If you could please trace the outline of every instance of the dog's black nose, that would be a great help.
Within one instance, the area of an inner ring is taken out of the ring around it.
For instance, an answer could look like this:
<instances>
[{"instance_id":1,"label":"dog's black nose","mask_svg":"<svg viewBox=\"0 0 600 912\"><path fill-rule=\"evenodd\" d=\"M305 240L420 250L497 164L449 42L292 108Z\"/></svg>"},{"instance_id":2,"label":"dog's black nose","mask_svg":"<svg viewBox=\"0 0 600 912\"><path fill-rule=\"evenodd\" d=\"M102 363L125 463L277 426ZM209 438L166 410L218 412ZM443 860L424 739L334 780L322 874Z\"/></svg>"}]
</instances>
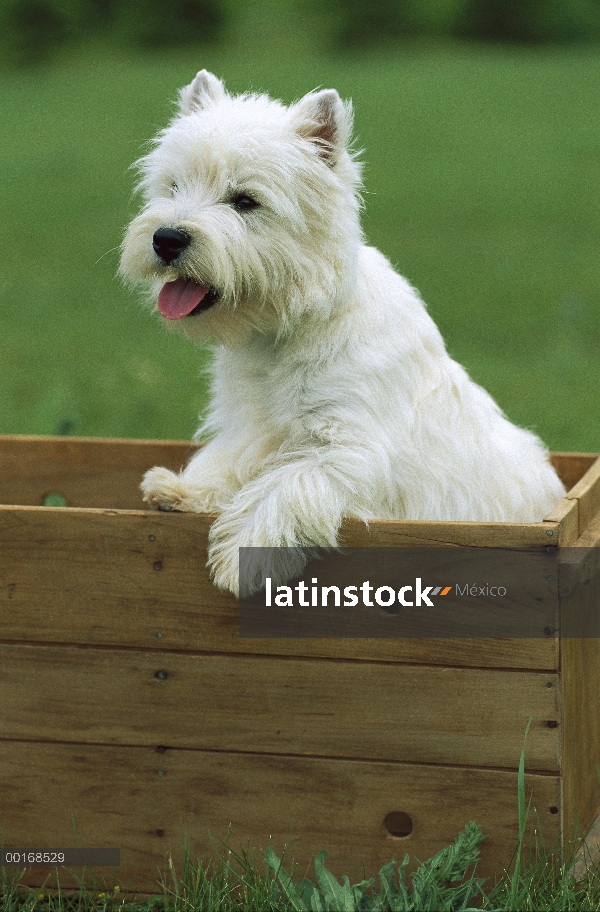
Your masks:
<instances>
[{"instance_id":1,"label":"dog's black nose","mask_svg":"<svg viewBox=\"0 0 600 912\"><path fill-rule=\"evenodd\" d=\"M188 235L183 232L176 229L168 228L161 228L153 235L153 248L157 255L168 265L179 256L179 254L190 244L190 239Z\"/></svg>"}]
</instances>

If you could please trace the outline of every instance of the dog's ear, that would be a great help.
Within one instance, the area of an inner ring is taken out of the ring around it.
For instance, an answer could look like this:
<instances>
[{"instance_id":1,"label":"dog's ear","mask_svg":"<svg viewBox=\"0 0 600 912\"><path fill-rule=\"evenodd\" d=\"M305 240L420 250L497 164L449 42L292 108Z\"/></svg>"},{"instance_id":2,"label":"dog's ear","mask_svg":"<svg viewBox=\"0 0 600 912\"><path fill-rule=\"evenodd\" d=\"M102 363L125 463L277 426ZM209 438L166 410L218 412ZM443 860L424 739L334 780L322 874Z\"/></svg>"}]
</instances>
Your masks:
<instances>
[{"instance_id":1,"label":"dog's ear","mask_svg":"<svg viewBox=\"0 0 600 912\"><path fill-rule=\"evenodd\" d=\"M213 74L204 69L199 71L191 84L185 87L180 91L179 102L180 113L185 115L197 110L203 109L209 105L218 101L225 96L225 89L223 83Z\"/></svg>"},{"instance_id":2,"label":"dog's ear","mask_svg":"<svg viewBox=\"0 0 600 912\"><path fill-rule=\"evenodd\" d=\"M328 89L308 94L290 108L293 128L304 138L316 144L320 156L331 166L335 166L340 154L348 145L352 129L352 107L350 102L344 103L335 89Z\"/></svg>"}]
</instances>

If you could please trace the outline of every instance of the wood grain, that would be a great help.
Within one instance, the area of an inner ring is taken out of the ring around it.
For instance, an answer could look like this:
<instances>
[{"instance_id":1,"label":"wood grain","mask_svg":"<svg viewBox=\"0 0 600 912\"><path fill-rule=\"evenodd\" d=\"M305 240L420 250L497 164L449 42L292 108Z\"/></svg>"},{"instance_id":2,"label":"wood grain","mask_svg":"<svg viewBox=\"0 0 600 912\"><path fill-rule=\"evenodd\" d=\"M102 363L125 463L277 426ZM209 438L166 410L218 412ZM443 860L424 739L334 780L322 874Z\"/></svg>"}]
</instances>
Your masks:
<instances>
[{"instance_id":1,"label":"wood grain","mask_svg":"<svg viewBox=\"0 0 600 912\"><path fill-rule=\"evenodd\" d=\"M577 484L584 475L594 464L598 458L597 454L582 453L574 452L555 452L550 454L550 460L565 487L568 492Z\"/></svg>"},{"instance_id":2,"label":"wood grain","mask_svg":"<svg viewBox=\"0 0 600 912\"><path fill-rule=\"evenodd\" d=\"M175 471L180 469L189 459L197 447L191 443L116 439L20 436L0 435L0 503L41 506L46 495L54 492L64 496L68 506L100 508L142 509L144 505L139 488L143 473L155 465L163 465Z\"/></svg>"},{"instance_id":3,"label":"wood grain","mask_svg":"<svg viewBox=\"0 0 600 912\"><path fill-rule=\"evenodd\" d=\"M450 843L469 820L476 819L489 838L483 842L479 875L499 874L510 861L517 839L517 773L504 771L245 754L86 745L64 745L0 741L0 803L6 847L73 846L73 815L81 845L120 847L121 863L116 879L123 889L135 881L140 889L152 891L159 870L167 870L167 852L181 871L183 836L188 835L193 853L207 860L212 854L208 830L218 847L232 825L232 849L256 847L258 858L271 840L278 854L292 833L293 845L287 861L296 860L298 878L304 876L317 853L326 847L329 853L328 866L340 879L344 873L355 881L375 873L394 857L400 861L406 852L424 861ZM550 811L560 809L559 780L552 774L527 774L526 792L533 795L531 821L538 814L546 846L552 846L559 836L559 814ZM391 837L382 823L390 811L403 811L413 819L413 832L406 838ZM28 870L24 883L42 884L46 869Z\"/></svg>"},{"instance_id":4,"label":"wood grain","mask_svg":"<svg viewBox=\"0 0 600 912\"><path fill-rule=\"evenodd\" d=\"M600 456L592 465L585 474L573 487L567 494L568 499L577 500L579 517L579 536L584 532L600 510Z\"/></svg>"},{"instance_id":5,"label":"wood grain","mask_svg":"<svg viewBox=\"0 0 600 912\"><path fill-rule=\"evenodd\" d=\"M586 583L578 587L570 597L564 599L561 608L565 626L571 621L570 626L576 630L578 623L588 635L580 637L562 637L560 642L561 658L563 735L562 740L562 764L564 779L564 813L563 830L566 839L572 838L576 828L581 837L593 823L600 805L600 779L598 772L600 761L600 635L590 635L598 626L598 616L600 612L600 575L597 571Z\"/></svg>"},{"instance_id":6,"label":"wood grain","mask_svg":"<svg viewBox=\"0 0 600 912\"><path fill-rule=\"evenodd\" d=\"M550 520L538 523L492 523L377 520L371 521L368 526L356 520L348 520L343 523L340 538L345 547L423 547L447 545L456 545L472 547L519 548L541 547L558 541L561 520ZM570 501L565 508L569 511L577 507Z\"/></svg>"},{"instance_id":7,"label":"wood grain","mask_svg":"<svg viewBox=\"0 0 600 912\"><path fill-rule=\"evenodd\" d=\"M325 656L422 663L549 670L557 667L558 647L554 638L532 637L524 640L464 639L239 639L237 600L213 588L205 564L210 517L186 514L0 506L0 640L92 644L181 650Z\"/></svg>"},{"instance_id":8,"label":"wood grain","mask_svg":"<svg viewBox=\"0 0 600 912\"><path fill-rule=\"evenodd\" d=\"M71 647L0 645L2 735L12 739L136 745L160 744L171 747L240 751L517 768L528 718L533 719L527 746L527 769L559 771L559 677L548 674L265 657L204 655L196 656Z\"/></svg>"}]
</instances>

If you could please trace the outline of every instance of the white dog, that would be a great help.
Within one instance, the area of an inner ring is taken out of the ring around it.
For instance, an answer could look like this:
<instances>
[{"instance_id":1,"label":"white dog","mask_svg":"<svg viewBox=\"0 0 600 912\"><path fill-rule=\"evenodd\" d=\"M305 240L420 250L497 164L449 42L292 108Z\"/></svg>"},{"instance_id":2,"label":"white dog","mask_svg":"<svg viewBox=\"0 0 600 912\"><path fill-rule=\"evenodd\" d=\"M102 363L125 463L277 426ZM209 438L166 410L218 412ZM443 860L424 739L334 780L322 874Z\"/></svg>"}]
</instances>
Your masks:
<instances>
[{"instance_id":1,"label":"white dog","mask_svg":"<svg viewBox=\"0 0 600 912\"><path fill-rule=\"evenodd\" d=\"M418 294L376 249L365 246L360 225L360 165L348 147L352 122L351 108L333 89L311 93L289 108L263 95L230 96L216 77L204 70L180 94L179 112L140 163L146 206L130 226L124 240L121 271L131 281L148 284L164 320L193 339L215 343L212 409L199 432L211 438L179 475L160 467L147 472L142 487L146 502L159 509L219 513L210 534L209 563L216 586L238 594L238 548L243 547L290 548L274 554L274 566L257 568L255 589L265 573L281 581L302 569L301 547L336 547L343 518L539 522L565 493L537 436L510 423L494 402L449 355Z\"/></svg>"}]
</instances>

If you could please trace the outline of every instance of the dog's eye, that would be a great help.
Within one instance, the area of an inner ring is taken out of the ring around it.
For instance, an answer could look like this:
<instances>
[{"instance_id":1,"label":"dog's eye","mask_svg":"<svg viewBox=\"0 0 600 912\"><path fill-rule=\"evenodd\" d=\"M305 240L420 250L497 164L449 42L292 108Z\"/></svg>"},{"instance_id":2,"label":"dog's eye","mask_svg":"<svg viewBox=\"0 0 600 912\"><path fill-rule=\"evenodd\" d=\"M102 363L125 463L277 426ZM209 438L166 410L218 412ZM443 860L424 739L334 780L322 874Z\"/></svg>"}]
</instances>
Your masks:
<instances>
[{"instance_id":1,"label":"dog's eye","mask_svg":"<svg viewBox=\"0 0 600 912\"><path fill-rule=\"evenodd\" d=\"M250 210L250 209L258 207L259 203L247 195L242 193L237 195L232 201L233 206L240 211Z\"/></svg>"},{"instance_id":2,"label":"dog's eye","mask_svg":"<svg viewBox=\"0 0 600 912\"><path fill-rule=\"evenodd\" d=\"M173 182L172 182L169 188L171 195L174 195L178 190L179 189L177 183Z\"/></svg>"}]
</instances>

